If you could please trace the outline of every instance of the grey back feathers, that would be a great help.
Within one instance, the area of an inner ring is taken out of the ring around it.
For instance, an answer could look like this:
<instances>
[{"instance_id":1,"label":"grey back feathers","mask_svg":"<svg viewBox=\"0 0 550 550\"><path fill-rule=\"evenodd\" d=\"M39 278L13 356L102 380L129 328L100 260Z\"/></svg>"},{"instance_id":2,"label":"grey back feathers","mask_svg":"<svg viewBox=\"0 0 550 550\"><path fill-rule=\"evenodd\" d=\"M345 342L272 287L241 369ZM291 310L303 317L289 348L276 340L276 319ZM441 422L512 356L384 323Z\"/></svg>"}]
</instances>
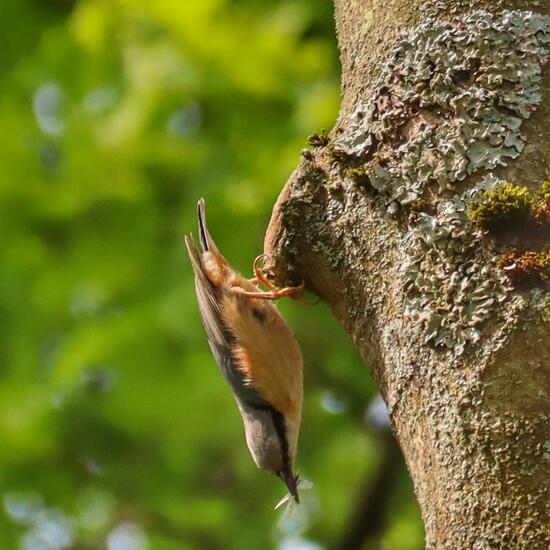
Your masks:
<instances>
[{"instance_id":1,"label":"grey back feathers","mask_svg":"<svg viewBox=\"0 0 550 550\"><path fill-rule=\"evenodd\" d=\"M219 305L219 291L209 280L203 269L199 251L192 237L186 235L185 242L195 275L195 288L199 309L208 340L211 346L214 345L218 348L227 348L229 345L227 333L225 335L224 325Z\"/></svg>"}]
</instances>

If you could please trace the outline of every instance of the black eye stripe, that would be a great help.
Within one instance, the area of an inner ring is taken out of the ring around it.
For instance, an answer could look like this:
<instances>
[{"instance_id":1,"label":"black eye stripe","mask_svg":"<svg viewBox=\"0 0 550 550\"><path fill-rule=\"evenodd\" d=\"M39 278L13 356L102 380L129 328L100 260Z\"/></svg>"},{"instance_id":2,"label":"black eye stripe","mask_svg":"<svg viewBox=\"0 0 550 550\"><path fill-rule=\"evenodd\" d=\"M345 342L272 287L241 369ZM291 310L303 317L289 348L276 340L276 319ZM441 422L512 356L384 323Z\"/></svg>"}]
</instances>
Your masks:
<instances>
[{"instance_id":1,"label":"black eye stripe","mask_svg":"<svg viewBox=\"0 0 550 550\"><path fill-rule=\"evenodd\" d=\"M270 407L270 410L275 429L277 433L280 442L281 448L282 453L283 463L285 467L289 467L290 465L289 447L286 435L286 428L285 424L284 417L279 411L272 407Z\"/></svg>"}]
</instances>

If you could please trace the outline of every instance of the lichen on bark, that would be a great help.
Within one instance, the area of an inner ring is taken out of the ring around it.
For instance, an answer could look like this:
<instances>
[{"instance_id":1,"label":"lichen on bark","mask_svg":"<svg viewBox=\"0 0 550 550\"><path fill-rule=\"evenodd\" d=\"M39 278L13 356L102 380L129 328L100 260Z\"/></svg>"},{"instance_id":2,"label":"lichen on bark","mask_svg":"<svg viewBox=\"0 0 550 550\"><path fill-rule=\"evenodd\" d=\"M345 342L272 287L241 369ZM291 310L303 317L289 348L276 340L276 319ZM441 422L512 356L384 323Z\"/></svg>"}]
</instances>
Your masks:
<instances>
[{"instance_id":1,"label":"lichen on bark","mask_svg":"<svg viewBox=\"0 0 550 550\"><path fill-rule=\"evenodd\" d=\"M440 192L453 188L455 183L480 170L506 166L507 159L517 158L524 148L524 138L520 131L524 120L529 118L541 103L541 72L548 53L546 45L550 43L550 17L523 11L506 11L497 16L485 11L475 11L469 15L447 22L430 20L404 34L399 44L383 67L375 85L376 94L353 112L348 129L335 140L334 149L365 162L366 173L373 187L401 205L409 204L419 199L434 183Z\"/></svg>"}]
</instances>

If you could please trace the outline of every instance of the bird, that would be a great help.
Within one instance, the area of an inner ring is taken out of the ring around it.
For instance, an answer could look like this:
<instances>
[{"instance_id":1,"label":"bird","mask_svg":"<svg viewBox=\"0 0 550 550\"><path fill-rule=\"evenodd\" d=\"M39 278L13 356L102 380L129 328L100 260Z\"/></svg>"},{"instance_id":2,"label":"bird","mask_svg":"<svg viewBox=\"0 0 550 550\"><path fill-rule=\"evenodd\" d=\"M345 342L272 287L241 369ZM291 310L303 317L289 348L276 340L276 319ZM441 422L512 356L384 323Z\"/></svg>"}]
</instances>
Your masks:
<instances>
[{"instance_id":1,"label":"bird","mask_svg":"<svg viewBox=\"0 0 550 550\"><path fill-rule=\"evenodd\" d=\"M195 278L195 289L201 318L214 359L230 387L243 420L246 444L257 467L275 474L286 484L289 493L282 502L290 499L299 504L298 489L302 483L294 469L300 427L303 398L303 359L300 347L292 331L272 301L285 297L300 298L304 286L277 288L267 277L260 265L264 255L257 256L253 264L254 278L247 279L233 268L219 251L207 228L205 202L201 197L197 205L198 231L198 247L191 234L184 237Z\"/></svg>"}]
</instances>

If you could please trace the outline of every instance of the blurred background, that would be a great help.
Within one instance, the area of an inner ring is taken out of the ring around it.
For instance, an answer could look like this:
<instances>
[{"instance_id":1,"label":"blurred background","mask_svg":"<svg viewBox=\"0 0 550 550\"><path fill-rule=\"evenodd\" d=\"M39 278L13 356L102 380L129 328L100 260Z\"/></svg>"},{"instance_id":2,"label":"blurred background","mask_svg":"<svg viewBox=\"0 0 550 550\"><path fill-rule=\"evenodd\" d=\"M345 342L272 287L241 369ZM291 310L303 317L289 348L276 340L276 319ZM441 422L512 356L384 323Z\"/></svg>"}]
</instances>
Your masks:
<instances>
[{"instance_id":1,"label":"blurred background","mask_svg":"<svg viewBox=\"0 0 550 550\"><path fill-rule=\"evenodd\" d=\"M195 204L200 195L206 197L211 230L221 249L236 267L247 273L262 248L263 236L276 197L297 162L308 135L332 126L339 106L339 68L330 1L319 0L0 0L0 549L47 550L65 549L151 550L194 549L282 550L355 549L417 550L423 548L423 529L409 479L388 429L383 403L350 341L322 304L312 307L293 302L280 304L304 349L306 375L305 411L297 466L302 476L316 484L292 516L272 509L286 491L280 481L256 469L245 446L241 421L230 393L212 360L197 313L191 270L183 246L182 234L195 230Z\"/></svg>"}]
</instances>

